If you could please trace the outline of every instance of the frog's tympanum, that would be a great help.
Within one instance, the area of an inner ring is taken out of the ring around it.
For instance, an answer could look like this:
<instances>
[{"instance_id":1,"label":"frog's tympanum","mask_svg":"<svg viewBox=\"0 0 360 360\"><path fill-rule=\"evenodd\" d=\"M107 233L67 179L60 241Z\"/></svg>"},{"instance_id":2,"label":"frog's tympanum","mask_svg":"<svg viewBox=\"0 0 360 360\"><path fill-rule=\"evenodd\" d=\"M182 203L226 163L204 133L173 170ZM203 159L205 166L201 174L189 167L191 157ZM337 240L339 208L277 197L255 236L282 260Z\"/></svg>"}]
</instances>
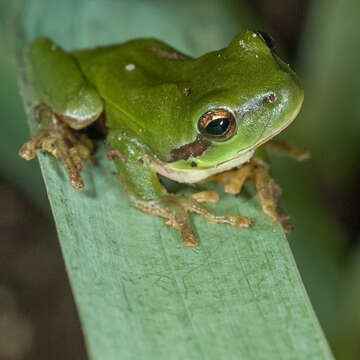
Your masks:
<instances>
[{"instance_id":1,"label":"frog's tympanum","mask_svg":"<svg viewBox=\"0 0 360 360\"><path fill-rule=\"evenodd\" d=\"M289 125L299 112L303 99L303 90L294 72L273 51L269 37L259 32L245 31L236 36L227 47L196 58L187 56L156 39L138 39L118 45L66 52L47 38L39 38L27 47L25 53L25 76L35 97L34 110L40 128L20 150L20 155L26 159L32 159L37 149L49 152L64 165L73 187L80 190L84 185L80 176L83 160L92 163L93 143L82 129L95 122L102 123L105 130L109 158L117 168L118 177L133 205L144 212L167 219L167 223L178 229L184 246L195 246L197 242L188 218L188 212L195 212L212 223L225 223L240 228L248 228L252 221L247 217L232 215L215 215L201 203L219 200L217 194L211 191L203 191L192 196L168 193L158 178L158 174L178 182L191 184L207 181L214 181L225 185L225 191L235 194L239 193L245 180L253 180L264 211L274 221L279 220L288 229L288 218L278 211L277 203L281 190L268 173L268 167L260 157L254 156L255 150L264 143L281 152L301 160L304 155L284 143L271 139Z\"/></svg>"}]
</instances>

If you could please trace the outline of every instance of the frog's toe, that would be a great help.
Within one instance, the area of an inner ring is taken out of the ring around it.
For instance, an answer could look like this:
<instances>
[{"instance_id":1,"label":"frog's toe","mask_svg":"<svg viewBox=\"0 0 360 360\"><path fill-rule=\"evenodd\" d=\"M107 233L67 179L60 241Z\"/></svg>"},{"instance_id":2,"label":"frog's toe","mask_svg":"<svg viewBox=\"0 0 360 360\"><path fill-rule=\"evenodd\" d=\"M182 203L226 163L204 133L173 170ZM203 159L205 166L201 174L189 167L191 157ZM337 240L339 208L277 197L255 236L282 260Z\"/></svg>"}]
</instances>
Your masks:
<instances>
[{"instance_id":1,"label":"frog's toe","mask_svg":"<svg viewBox=\"0 0 360 360\"><path fill-rule=\"evenodd\" d=\"M236 169L230 170L216 175L208 179L224 185L226 193L237 194L240 192L245 181L249 180L256 184L256 192L261 202L262 210L273 221L279 221L282 225L286 233L291 232L292 227L290 223L290 218L282 212L279 206L279 201L282 192L281 188L269 174L268 166L259 159L253 157L249 162Z\"/></svg>"},{"instance_id":2,"label":"frog's toe","mask_svg":"<svg viewBox=\"0 0 360 360\"><path fill-rule=\"evenodd\" d=\"M251 219L247 217L235 215L217 215L208 209L197 201L189 197L182 196L178 198L178 200L185 212L191 212L195 213L199 215L213 224L218 223L224 223L239 228L247 228L251 223Z\"/></svg>"},{"instance_id":3,"label":"frog's toe","mask_svg":"<svg viewBox=\"0 0 360 360\"><path fill-rule=\"evenodd\" d=\"M280 155L288 157L297 161L300 162L310 159L310 153L307 151L287 142L283 140L276 139L272 139L266 143L266 147L271 151L277 152Z\"/></svg>"},{"instance_id":4,"label":"frog's toe","mask_svg":"<svg viewBox=\"0 0 360 360\"><path fill-rule=\"evenodd\" d=\"M280 213L278 216L279 221L282 226L283 229L286 234L290 234L293 230L293 225L292 227L290 216L287 215L283 213Z\"/></svg>"},{"instance_id":5,"label":"frog's toe","mask_svg":"<svg viewBox=\"0 0 360 360\"><path fill-rule=\"evenodd\" d=\"M167 219L167 224L178 230L181 237L182 245L189 247L195 247L198 243L191 226L186 207L181 204L181 196L173 194L166 194L157 199L149 201L145 201L133 199L133 203L135 207L144 212L153 215L162 217Z\"/></svg>"},{"instance_id":6,"label":"frog's toe","mask_svg":"<svg viewBox=\"0 0 360 360\"><path fill-rule=\"evenodd\" d=\"M189 247L195 247L199 244L194 234L187 215L185 211L179 211L179 213L175 216L170 218L166 223L167 224L174 227L174 228L178 230L181 237L181 241L184 246Z\"/></svg>"},{"instance_id":7,"label":"frog's toe","mask_svg":"<svg viewBox=\"0 0 360 360\"><path fill-rule=\"evenodd\" d=\"M263 212L268 216L274 221L278 220L278 203L281 193L281 189L279 185L272 179L267 176L263 178L261 175L256 178L256 183L255 181L257 191L257 195L259 196L262 206Z\"/></svg>"},{"instance_id":8,"label":"frog's toe","mask_svg":"<svg viewBox=\"0 0 360 360\"><path fill-rule=\"evenodd\" d=\"M80 174L82 170L82 160L78 152L74 146L69 147L69 144L63 139L59 138L61 139L57 139L56 144L53 150L54 151L50 151L63 165L69 177L69 180L72 187L78 190L82 190L84 188L84 184L81 178Z\"/></svg>"},{"instance_id":9,"label":"frog's toe","mask_svg":"<svg viewBox=\"0 0 360 360\"><path fill-rule=\"evenodd\" d=\"M40 130L33 136L31 140L28 141L22 145L19 151L19 155L26 160L30 160L36 157L36 151L39 147L41 140L45 135L46 137L46 131L42 130Z\"/></svg>"},{"instance_id":10,"label":"frog's toe","mask_svg":"<svg viewBox=\"0 0 360 360\"><path fill-rule=\"evenodd\" d=\"M19 155L26 160L30 160L34 158L36 155L36 151L35 146L32 140L30 140L22 145L19 151Z\"/></svg>"},{"instance_id":11,"label":"frog's toe","mask_svg":"<svg viewBox=\"0 0 360 360\"><path fill-rule=\"evenodd\" d=\"M189 212L193 212L201 216L212 223L225 223L240 228L245 228L249 227L251 220L247 217L232 215L217 215L209 210L197 201L190 197L173 194L166 194L155 200L149 201L134 201L135 207L147 213L165 218L168 224L172 226L178 230L180 234L183 246L193 247L197 245L197 240L193 232L188 215Z\"/></svg>"},{"instance_id":12,"label":"frog's toe","mask_svg":"<svg viewBox=\"0 0 360 360\"><path fill-rule=\"evenodd\" d=\"M86 135L77 133L60 120L55 117L53 123L44 130L43 129L34 134L31 140L24 144L19 151L20 156L27 160L33 159L36 155L36 150L42 150L51 154L62 163L68 175L71 186L78 190L84 189L84 184L80 176L83 166L83 161L86 161L91 164L94 164L94 160L91 154L93 150L93 145L91 141Z\"/></svg>"},{"instance_id":13,"label":"frog's toe","mask_svg":"<svg viewBox=\"0 0 360 360\"><path fill-rule=\"evenodd\" d=\"M208 180L224 185L225 192L236 195L240 193L244 183L247 179L251 177L252 173L252 166L248 163L238 168L231 170L213 176Z\"/></svg>"},{"instance_id":14,"label":"frog's toe","mask_svg":"<svg viewBox=\"0 0 360 360\"><path fill-rule=\"evenodd\" d=\"M274 221L279 221L283 228L284 232L288 234L292 231L292 227L289 216L283 212L279 205L279 202L282 192L280 185L276 183L274 179L270 177L268 169L261 161L254 161L254 176L253 180L255 183L257 194L259 196L262 206L263 212L268 216Z\"/></svg>"}]
</instances>

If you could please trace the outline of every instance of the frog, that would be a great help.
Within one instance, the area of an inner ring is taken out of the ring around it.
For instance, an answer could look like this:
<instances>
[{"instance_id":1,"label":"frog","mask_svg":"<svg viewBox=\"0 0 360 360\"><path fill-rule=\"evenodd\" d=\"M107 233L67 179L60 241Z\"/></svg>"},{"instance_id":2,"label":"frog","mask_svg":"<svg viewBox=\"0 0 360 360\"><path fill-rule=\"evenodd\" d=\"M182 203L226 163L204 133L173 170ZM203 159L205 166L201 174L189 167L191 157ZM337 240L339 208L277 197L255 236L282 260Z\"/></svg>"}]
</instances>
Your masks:
<instances>
[{"instance_id":1,"label":"frog","mask_svg":"<svg viewBox=\"0 0 360 360\"><path fill-rule=\"evenodd\" d=\"M261 31L245 30L236 35L226 47L195 57L184 54L157 38L134 39L123 43L70 51L66 51L46 36L38 38L25 47L24 54L25 64L24 77L33 95L32 106L38 126L31 138L19 150L20 156L27 160L33 159L38 149L49 153L63 164L73 188L82 190L84 185L81 175L84 163L94 164L94 141L85 130L97 124L105 139L109 161L114 163L117 176L132 205L145 213L164 218L167 224L178 230L183 246L194 247L199 243L188 214L194 213L215 224L227 224L240 229L250 227L250 217L237 215L220 215L208 209L207 203L220 201L218 194L210 190L197 191L193 196L168 192L160 177L191 186L211 181L224 185L225 191L235 195L240 193L246 180L253 181L264 212L274 221L280 221L286 230L290 219L279 210L280 187L269 174L270 169L262 149L266 146L298 160L305 158L304 153L282 141L273 139L295 119L303 103L304 91L299 79L289 65L276 54L272 39Z\"/></svg>"}]
</instances>

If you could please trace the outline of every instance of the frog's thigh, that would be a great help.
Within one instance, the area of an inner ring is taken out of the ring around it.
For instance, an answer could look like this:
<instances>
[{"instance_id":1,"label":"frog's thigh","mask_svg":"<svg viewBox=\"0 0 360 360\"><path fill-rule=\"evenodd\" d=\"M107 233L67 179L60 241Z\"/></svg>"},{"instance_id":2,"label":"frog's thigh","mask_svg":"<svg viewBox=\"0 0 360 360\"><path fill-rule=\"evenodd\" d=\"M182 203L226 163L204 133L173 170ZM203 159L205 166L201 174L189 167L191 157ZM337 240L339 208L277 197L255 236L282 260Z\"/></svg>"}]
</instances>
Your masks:
<instances>
[{"instance_id":1,"label":"frog's thigh","mask_svg":"<svg viewBox=\"0 0 360 360\"><path fill-rule=\"evenodd\" d=\"M25 75L27 83L31 85L37 103L47 105L63 121L73 129L80 129L85 127L96 120L103 111L103 102L97 91L87 80L82 73L78 64L72 55L66 52L60 47L47 38L39 38L27 46L25 53L26 71Z\"/></svg>"}]
</instances>

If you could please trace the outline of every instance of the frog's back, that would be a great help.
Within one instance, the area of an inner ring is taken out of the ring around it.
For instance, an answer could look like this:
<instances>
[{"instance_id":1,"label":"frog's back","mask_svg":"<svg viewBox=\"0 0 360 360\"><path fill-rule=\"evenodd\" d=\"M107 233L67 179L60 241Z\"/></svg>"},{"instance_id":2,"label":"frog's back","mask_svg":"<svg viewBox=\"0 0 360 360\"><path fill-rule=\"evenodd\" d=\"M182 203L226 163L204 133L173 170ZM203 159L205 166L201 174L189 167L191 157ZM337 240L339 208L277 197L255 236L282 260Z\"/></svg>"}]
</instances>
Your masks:
<instances>
[{"instance_id":1,"label":"frog's back","mask_svg":"<svg viewBox=\"0 0 360 360\"><path fill-rule=\"evenodd\" d=\"M107 125L111 128L122 126L122 121L125 126L129 127L141 137L148 139L162 132L164 128L168 128L167 134L163 138L164 144L158 143L163 151L167 151L163 146L176 147L180 143L189 141L188 136L182 138L173 134L166 124L169 118L179 118L183 109L181 105L185 97L183 91L186 75L185 66L189 58L166 44L156 39L149 38L133 40L123 44L78 51L73 52L83 73L87 78L97 89L104 101L107 112ZM174 131L178 131L174 126Z\"/></svg>"},{"instance_id":2,"label":"frog's back","mask_svg":"<svg viewBox=\"0 0 360 360\"><path fill-rule=\"evenodd\" d=\"M156 39L149 38L147 39L137 39L118 45L107 46L73 52L79 63L85 76L98 88L100 94L107 97L109 92L113 86L123 86L127 88L154 86L167 82L173 82L182 81L183 72L181 68L181 62L189 57L181 53L162 42Z\"/></svg>"}]
</instances>

